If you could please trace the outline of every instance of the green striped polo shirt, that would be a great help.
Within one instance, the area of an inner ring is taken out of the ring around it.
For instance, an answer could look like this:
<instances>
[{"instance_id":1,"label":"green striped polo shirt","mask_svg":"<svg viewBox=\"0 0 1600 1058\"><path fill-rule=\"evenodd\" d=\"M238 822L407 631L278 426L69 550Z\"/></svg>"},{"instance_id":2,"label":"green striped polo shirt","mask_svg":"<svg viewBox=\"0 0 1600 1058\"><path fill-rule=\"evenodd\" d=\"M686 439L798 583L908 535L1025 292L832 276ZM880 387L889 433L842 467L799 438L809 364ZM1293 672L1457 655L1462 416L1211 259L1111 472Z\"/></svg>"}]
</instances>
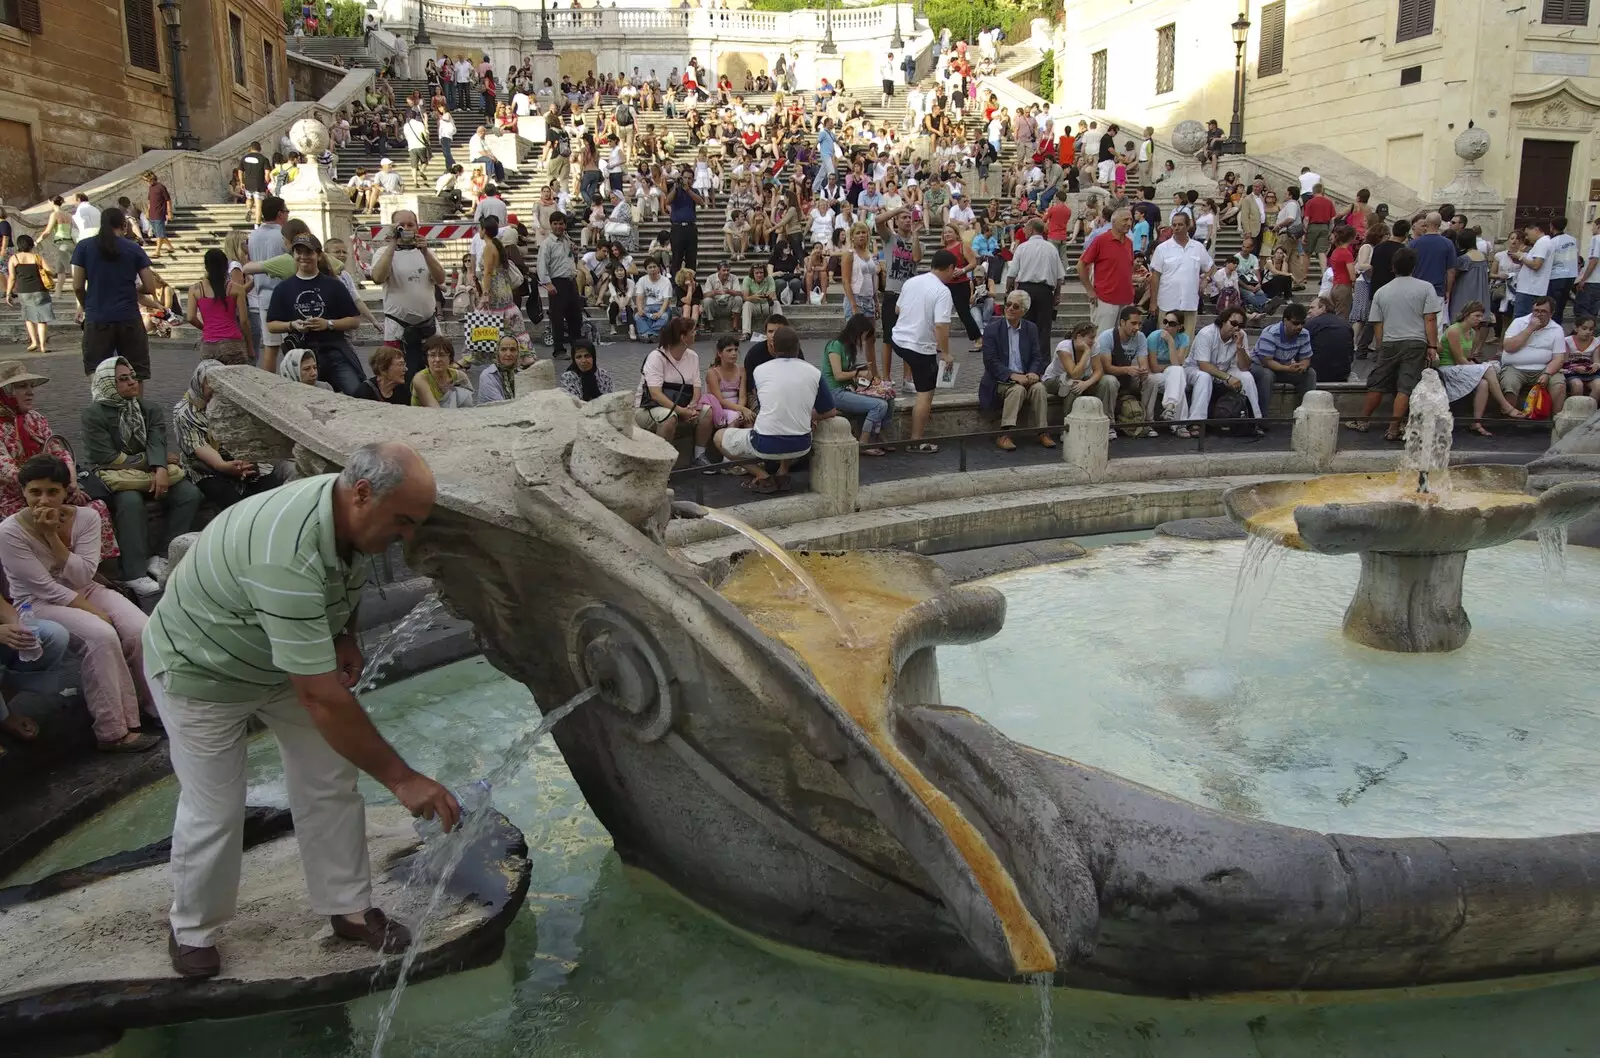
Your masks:
<instances>
[{"instance_id":1,"label":"green striped polo shirt","mask_svg":"<svg viewBox=\"0 0 1600 1058\"><path fill-rule=\"evenodd\" d=\"M366 580L365 562L350 567L339 558L335 538L333 498L336 475L328 474L290 483L235 504L210 523L173 572L143 634L143 649L152 676L165 675L165 686L174 695L207 701L246 703L284 687L290 675L318 675L338 668L332 637L345 629Z\"/></svg>"}]
</instances>

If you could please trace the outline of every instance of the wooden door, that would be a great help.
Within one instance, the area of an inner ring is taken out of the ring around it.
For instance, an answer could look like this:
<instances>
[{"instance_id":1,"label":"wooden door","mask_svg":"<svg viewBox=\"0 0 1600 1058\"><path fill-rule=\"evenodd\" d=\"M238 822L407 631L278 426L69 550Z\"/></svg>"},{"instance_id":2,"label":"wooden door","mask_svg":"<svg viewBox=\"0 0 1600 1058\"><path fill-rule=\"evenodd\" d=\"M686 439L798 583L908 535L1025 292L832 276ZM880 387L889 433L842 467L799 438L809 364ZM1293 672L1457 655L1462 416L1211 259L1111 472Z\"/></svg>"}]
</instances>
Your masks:
<instances>
[{"instance_id":1,"label":"wooden door","mask_svg":"<svg viewBox=\"0 0 1600 1058\"><path fill-rule=\"evenodd\" d=\"M39 187L30 126L21 122L0 119L0 200L11 206L22 207L31 205L42 198Z\"/></svg>"},{"instance_id":2,"label":"wooden door","mask_svg":"<svg viewBox=\"0 0 1600 1058\"><path fill-rule=\"evenodd\" d=\"M1572 142L1528 139L1523 141L1518 190L1515 207L1515 222L1519 228L1531 220L1550 220L1567 214L1567 197L1574 146Z\"/></svg>"}]
</instances>

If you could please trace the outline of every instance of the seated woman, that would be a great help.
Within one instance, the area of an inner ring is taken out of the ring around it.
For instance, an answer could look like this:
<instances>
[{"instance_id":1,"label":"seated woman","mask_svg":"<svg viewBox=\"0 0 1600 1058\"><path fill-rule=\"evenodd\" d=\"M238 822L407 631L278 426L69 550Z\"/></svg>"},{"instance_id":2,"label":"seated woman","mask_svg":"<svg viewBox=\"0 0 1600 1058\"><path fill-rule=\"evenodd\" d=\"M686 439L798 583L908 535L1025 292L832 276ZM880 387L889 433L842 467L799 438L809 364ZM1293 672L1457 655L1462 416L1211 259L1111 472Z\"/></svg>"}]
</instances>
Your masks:
<instances>
[{"instance_id":1,"label":"seated woman","mask_svg":"<svg viewBox=\"0 0 1600 1058\"><path fill-rule=\"evenodd\" d=\"M753 426L755 418L751 403L747 377L738 357L739 336L730 333L718 339L715 360L706 373L700 403L713 422L714 428ZM698 458L695 465L710 466L710 459ZM742 468L735 468L735 472L743 473Z\"/></svg>"},{"instance_id":2,"label":"seated woman","mask_svg":"<svg viewBox=\"0 0 1600 1058\"><path fill-rule=\"evenodd\" d=\"M332 392L334 388L327 382L319 381L317 364L314 351L306 349L288 349L281 354L278 365L278 374L286 379Z\"/></svg>"},{"instance_id":3,"label":"seated woman","mask_svg":"<svg viewBox=\"0 0 1600 1058\"><path fill-rule=\"evenodd\" d=\"M170 539L191 531L202 497L198 487L187 478L176 446L170 444L165 409L140 395L142 387L129 360L119 356L106 358L96 368L91 381L91 403L80 413L84 450L96 484L106 492L120 549L122 580L138 595L154 594L167 565L163 554ZM149 539L148 501L165 507L165 537L157 542Z\"/></svg>"},{"instance_id":4,"label":"seated woman","mask_svg":"<svg viewBox=\"0 0 1600 1058\"><path fill-rule=\"evenodd\" d=\"M614 391L614 380L605 370L597 367L594 347L588 339L578 339L573 346L571 365L561 376L560 383L564 391L581 401L589 401Z\"/></svg>"},{"instance_id":5,"label":"seated woman","mask_svg":"<svg viewBox=\"0 0 1600 1058\"><path fill-rule=\"evenodd\" d=\"M406 406L411 404L410 388L406 384L406 367L402 351L388 346L380 346L370 355L369 362L373 375L364 381L356 394L359 398Z\"/></svg>"},{"instance_id":6,"label":"seated woman","mask_svg":"<svg viewBox=\"0 0 1600 1058\"><path fill-rule=\"evenodd\" d=\"M213 371L224 366L219 360L207 359L197 364L186 392L173 409L173 427L188 476L204 496L220 509L225 509L240 500L283 483L285 476L272 466L233 458L210 431L207 407L214 393L208 378Z\"/></svg>"},{"instance_id":7,"label":"seated woman","mask_svg":"<svg viewBox=\"0 0 1600 1058\"><path fill-rule=\"evenodd\" d=\"M465 408L474 406L475 398L470 377L454 365L454 348L449 338L436 333L425 342L426 369L413 376L411 385L413 406L440 408Z\"/></svg>"},{"instance_id":8,"label":"seated woman","mask_svg":"<svg viewBox=\"0 0 1600 1058\"><path fill-rule=\"evenodd\" d=\"M1596 321L1593 316L1579 315L1574 318L1574 332L1567 338L1563 372L1567 379L1570 396L1584 395L1586 391L1592 397L1600 398L1600 366L1595 359L1600 352L1600 338L1596 338Z\"/></svg>"},{"instance_id":9,"label":"seated woman","mask_svg":"<svg viewBox=\"0 0 1600 1058\"><path fill-rule=\"evenodd\" d=\"M516 396L516 375L522 360L522 352L514 335L502 335L497 344L495 358L480 374L477 381L476 402L480 404L509 400Z\"/></svg>"},{"instance_id":10,"label":"seated woman","mask_svg":"<svg viewBox=\"0 0 1600 1058\"><path fill-rule=\"evenodd\" d=\"M881 443L883 429L892 412L893 398L874 394L893 392L888 387L878 386L874 368L875 317L857 314L849 318L838 336L825 346L822 373L824 384L828 386L841 415L864 415L860 438L862 455L881 456L887 453L876 444ZM874 393L864 392L869 386Z\"/></svg>"},{"instance_id":11,"label":"seated woman","mask_svg":"<svg viewBox=\"0 0 1600 1058\"><path fill-rule=\"evenodd\" d=\"M1473 393L1473 420L1466 428L1482 436L1493 436L1482 421L1489 399L1493 397L1505 417L1515 419L1526 418L1525 413L1508 399L1500 386L1496 361L1479 363L1479 348L1482 336L1481 327L1485 313L1484 305L1475 301L1461 307L1461 316L1444 331L1438 352L1438 373L1448 400L1452 402Z\"/></svg>"},{"instance_id":12,"label":"seated woman","mask_svg":"<svg viewBox=\"0 0 1600 1058\"><path fill-rule=\"evenodd\" d=\"M141 752L154 748L159 738L141 731L141 707L150 701L142 670L141 636L147 620L143 611L118 592L94 580L101 559L99 514L91 508L73 506L67 499L74 486L71 468L61 459L48 454L31 457L17 472L28 507L0 521L0 555L16 605L30 604L37 617L64 626L70 634L71 649L81 658L83 688L98 748L107 752Z\"/></svg>"}]
</instances>

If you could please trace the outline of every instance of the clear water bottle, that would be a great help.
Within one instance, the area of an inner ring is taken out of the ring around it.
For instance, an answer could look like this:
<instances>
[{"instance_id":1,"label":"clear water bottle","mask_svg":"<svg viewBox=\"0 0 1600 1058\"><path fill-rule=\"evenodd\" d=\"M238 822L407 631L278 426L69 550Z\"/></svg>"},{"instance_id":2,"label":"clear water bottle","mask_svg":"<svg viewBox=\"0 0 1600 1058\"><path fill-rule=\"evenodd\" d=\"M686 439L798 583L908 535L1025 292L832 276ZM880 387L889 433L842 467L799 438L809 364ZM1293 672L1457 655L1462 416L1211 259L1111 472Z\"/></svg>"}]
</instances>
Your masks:
<instances>
[{"instance_id":1,"label":"clear water bottle","mask_svg":"<svg viewBox=\"0 0 1600 1058\"><path fill-rule=\"evenodd\" d=\"M454 792L462 810L456 829L460 830L475 813L490 806L492 790L491 785L487 780L479 778ZM442 825L438 819L416 818L414 822L414 828L419 837L426 843L431 843L444 833Z\"/></svg>"},{"instance_id":2,"label":"clear water bottle","mask_svg":"<svg viewBox=\"0 0 1600 1058\"><path fill-rule=\"evenodd\" d=\"M17 659L22 662L31 662L39 659L42 655L42 643L38 634L38 620L35 616L30 602L24 602L18 610L20 626L34 636L34 642L32 646L18 650Z\"/></svg>"}]
</instances>

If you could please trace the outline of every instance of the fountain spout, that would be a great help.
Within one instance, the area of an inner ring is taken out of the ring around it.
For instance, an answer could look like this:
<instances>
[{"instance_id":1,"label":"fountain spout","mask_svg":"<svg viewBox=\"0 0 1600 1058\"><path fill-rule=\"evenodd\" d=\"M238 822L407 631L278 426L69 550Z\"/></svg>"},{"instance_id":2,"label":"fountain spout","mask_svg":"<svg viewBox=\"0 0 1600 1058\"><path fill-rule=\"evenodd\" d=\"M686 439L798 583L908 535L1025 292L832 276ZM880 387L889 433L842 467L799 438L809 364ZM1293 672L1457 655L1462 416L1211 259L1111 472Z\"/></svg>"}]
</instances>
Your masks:
<instances>
[{"instance_id":1,"label":"fountain spout","mask_svg":"<svg viewBox=\"0 0 1600 1058\"><path fill-rule=\"evenodd\" d=\"M702 505L691 501L683 500L673 500L671 504L671 512L673 517L687 519L702 519L710 513L709 509Z\"/></svg>"},{"instance_id":2,"label":"fountain spout","mask_svg":"<svg viewBox=\"0 0 1600 1058\"><path fill-rule=\"evenodd\" d=\"M1449 462L1453 435L1453 417L1450 412L1448 398L1437 372L1428 368L1412 393L1405 433L1405 452L1400 465L1400 482L1403 488L1410 488L1414 475L1416 496L1430 502L1450 488Z\"/></svg>"}]
</instances>

